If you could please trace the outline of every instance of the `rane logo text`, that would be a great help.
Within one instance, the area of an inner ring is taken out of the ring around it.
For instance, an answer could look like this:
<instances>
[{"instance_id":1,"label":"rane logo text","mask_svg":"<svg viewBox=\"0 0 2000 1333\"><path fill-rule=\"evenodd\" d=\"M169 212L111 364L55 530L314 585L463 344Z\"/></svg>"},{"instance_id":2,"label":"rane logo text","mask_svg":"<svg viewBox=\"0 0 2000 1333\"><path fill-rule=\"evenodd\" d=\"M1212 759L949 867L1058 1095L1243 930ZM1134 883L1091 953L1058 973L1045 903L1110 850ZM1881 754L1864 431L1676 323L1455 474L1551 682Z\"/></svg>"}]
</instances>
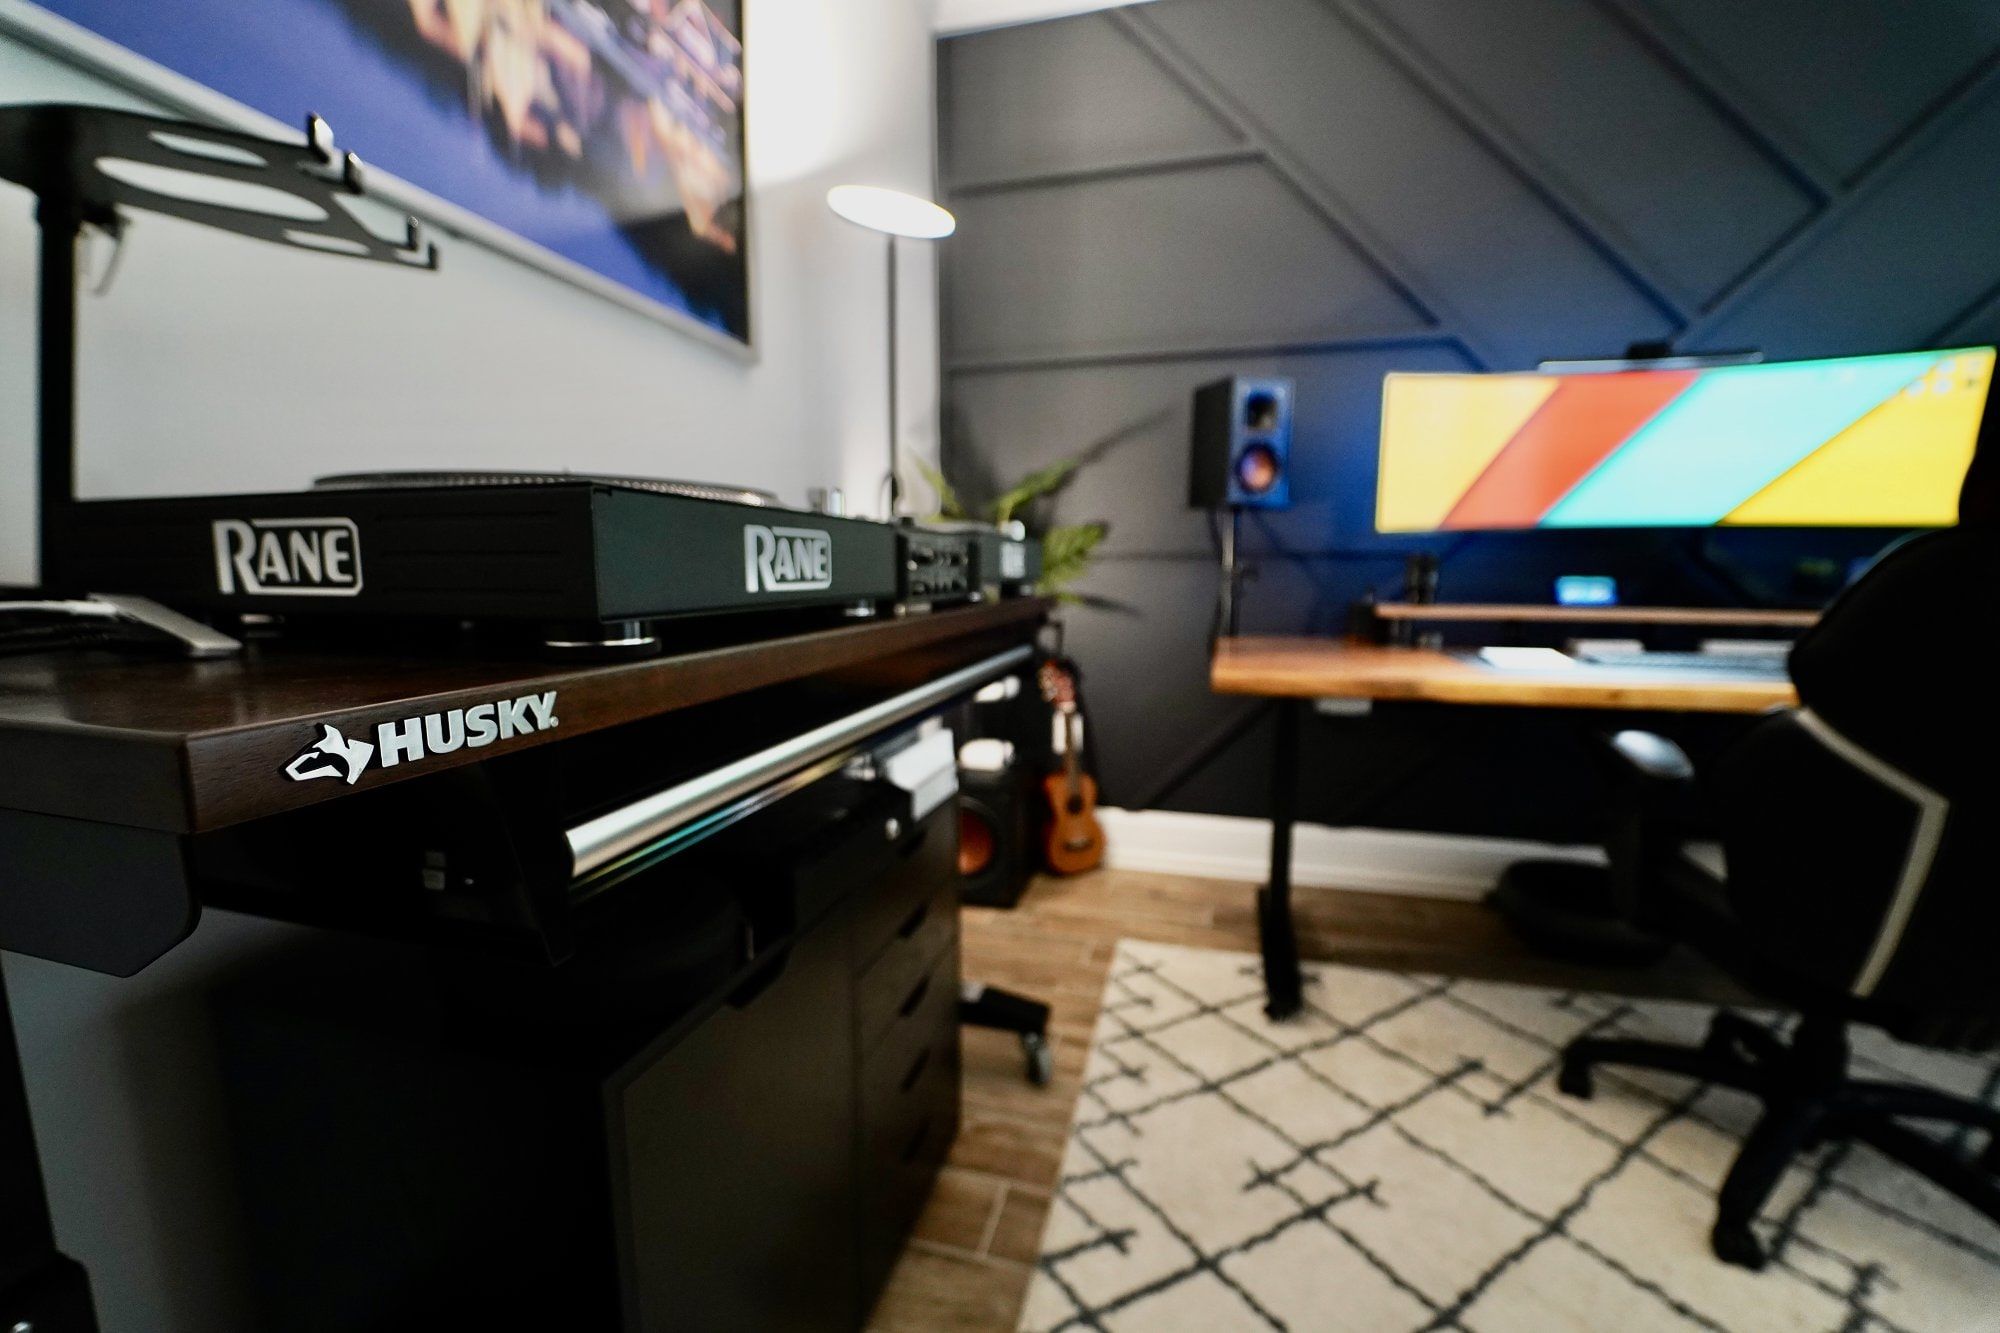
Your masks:
<instances>
[{"instance_id":1,"label":"rane logo text","mask_svg":"<svg viewBox=\"0 0 2000 1333\"><path fill-rule=\"evenodd\" d=\"M748 524L744 528L746 590L750 593L826 589L832 584L832 554L830 534L821 530Z\"/></svg>"},{"instance_id":2,"label":"rane logo text","mask_svg":"<svg viewBox=\"0 0 2000 1333\"><path fill-rule=\"evenodd\" d=\"M362 590L362 568L358 528L350 518L221 519L212 523L218 589L224 594L355 596Z\"/></svg>"}]
</instances>

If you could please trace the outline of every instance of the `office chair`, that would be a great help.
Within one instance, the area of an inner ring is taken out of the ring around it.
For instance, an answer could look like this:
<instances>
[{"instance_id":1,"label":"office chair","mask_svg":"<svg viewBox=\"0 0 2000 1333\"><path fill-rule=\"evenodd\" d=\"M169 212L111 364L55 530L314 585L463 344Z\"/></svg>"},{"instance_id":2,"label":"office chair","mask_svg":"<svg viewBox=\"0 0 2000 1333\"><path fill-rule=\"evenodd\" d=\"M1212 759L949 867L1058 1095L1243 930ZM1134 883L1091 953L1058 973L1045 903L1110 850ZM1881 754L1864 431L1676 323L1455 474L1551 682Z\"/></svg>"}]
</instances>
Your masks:
<instances>
[{"instance_id":1,"label":"office chair","mask_svg":"<svg viewBox=\"0 0 2000 1333\"><path fill-rule=\"evenodd\" d=\"M2000 614L2000 478L1990 465L1969 473L1957 526L1900 544L1838 598L1789 658L1801 706L1769 715L1701 775L1669 740L1633 731L1611 738L1625 784L1609 846L1614 892L1635 925L1686 942L1721 964L1752 990L1801 1015L1789 1038L1723 1010L1700 1047L1586 1037L1566 1048L1558 1082L1563 1092L1589 1097L1593 1066L1627 1065L1682 1074L1752 1094L1763 1110L1723 1183L1711 1241L1717 1257L1754 1270L1766 1257L1750 1226L1795 1155L1827 1139L1865 1142L2000 1221L2000 1108L1927 1088L1855 1078L1848 1070L1848 1024L1868 1023L1908 1043L1977 1051L2000 1045L2000 976L1993 963L2000 927L2000 710L1991 646ZM1969 1161L1902 1122L1916 1120L1986 1131L1984 1155ZM1721 846L1687 841L1702 823L1720 831Z\"/></svg>"}]
</instances>

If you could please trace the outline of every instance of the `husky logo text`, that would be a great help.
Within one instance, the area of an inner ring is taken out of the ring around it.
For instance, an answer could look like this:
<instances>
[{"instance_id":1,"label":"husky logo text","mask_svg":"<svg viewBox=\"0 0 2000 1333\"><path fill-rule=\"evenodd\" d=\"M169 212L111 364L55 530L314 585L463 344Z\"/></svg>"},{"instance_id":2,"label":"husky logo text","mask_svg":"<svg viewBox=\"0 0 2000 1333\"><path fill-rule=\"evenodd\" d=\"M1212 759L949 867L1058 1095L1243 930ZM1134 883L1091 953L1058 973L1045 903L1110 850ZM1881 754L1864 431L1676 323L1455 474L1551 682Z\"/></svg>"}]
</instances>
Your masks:
<instances>
[{"instance_id":1,"label":"husky logo text","mask_svg":"<svg viewBox=\"0 0 2000 1333\"><path fill-rule=\"evenodd\" d=\"M750 593L826 589L832 584L831 536L823 530L746 524L744 530L746 592Z\"/></svg>"},{"instance_id":2,"label":"husky logo text","mask_svg":"<svg viewBox=\"0 0 2000 1333\"><path fill-rule=\"evenodd\" d=\"M458 750L482 748L495 742L554 729L560 724L555 712L557 693L551 691L380 723L375 728L374 741L349 740L335 727L323 724L321 738L289 762L283 771L293 782L337 777L352 786L374 758L382 769Z\"/></svg>"},{"instance_id":3,"label":"husky logo text","mask_svg":"<svg viewBox=\"0 0 2000 1333\"><path fill-rule=\"evenodd\" d=\"M325 518L223 519L212 522L217 585L223 594L342 596L358 596L363 586L358 528L350 518Z\"/></svg>"}]
</instances>

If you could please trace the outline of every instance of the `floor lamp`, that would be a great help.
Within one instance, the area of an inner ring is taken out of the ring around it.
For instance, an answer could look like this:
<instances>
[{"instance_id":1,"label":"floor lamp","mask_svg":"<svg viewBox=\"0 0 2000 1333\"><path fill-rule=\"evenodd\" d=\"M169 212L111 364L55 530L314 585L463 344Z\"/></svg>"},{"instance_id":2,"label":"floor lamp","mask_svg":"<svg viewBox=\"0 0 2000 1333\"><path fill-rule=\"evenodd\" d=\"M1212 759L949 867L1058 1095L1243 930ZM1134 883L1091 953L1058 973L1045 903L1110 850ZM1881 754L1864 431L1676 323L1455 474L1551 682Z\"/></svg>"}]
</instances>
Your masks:
<instances>
[{"instance_id":1,"label":"floor lamp","mask_svg":"<svg viewBox=\"0 0 2000 1333\"><path fill-rule=\"evenodd\" d=\"M839 217L887 237L888 455L888 518L894 519L900 506L898 373L897 241L901 238L934 241L951 235L957 224L952 214L932 201L879 186L842 185L829 190L826 203Z\"/></svg>"}]
</instances>

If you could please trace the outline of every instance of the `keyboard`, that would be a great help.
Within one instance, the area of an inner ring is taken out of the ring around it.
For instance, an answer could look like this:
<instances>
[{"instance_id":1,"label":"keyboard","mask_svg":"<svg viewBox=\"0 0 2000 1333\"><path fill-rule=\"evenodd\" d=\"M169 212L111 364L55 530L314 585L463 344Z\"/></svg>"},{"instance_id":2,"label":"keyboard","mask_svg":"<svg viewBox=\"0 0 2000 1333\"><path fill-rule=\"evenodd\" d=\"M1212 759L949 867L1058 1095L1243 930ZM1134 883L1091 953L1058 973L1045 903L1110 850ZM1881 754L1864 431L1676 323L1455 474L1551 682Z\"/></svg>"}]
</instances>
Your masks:
<instances>
[{"instance_id":1,"label":"keyboard","mask_svg":"<svg viewBox=\"0 0 2000 1333\"><path fill-rule=\"evenodd\" d=\"M1742 676L1756 676L1782 679L1788 675L1787 655L1783 653L1725 653L1690 651L1648 651L1583 649L1576 653L1577 660L1587 665L1634 669L1724 673Z\"/></svg>"}]
</instances>

